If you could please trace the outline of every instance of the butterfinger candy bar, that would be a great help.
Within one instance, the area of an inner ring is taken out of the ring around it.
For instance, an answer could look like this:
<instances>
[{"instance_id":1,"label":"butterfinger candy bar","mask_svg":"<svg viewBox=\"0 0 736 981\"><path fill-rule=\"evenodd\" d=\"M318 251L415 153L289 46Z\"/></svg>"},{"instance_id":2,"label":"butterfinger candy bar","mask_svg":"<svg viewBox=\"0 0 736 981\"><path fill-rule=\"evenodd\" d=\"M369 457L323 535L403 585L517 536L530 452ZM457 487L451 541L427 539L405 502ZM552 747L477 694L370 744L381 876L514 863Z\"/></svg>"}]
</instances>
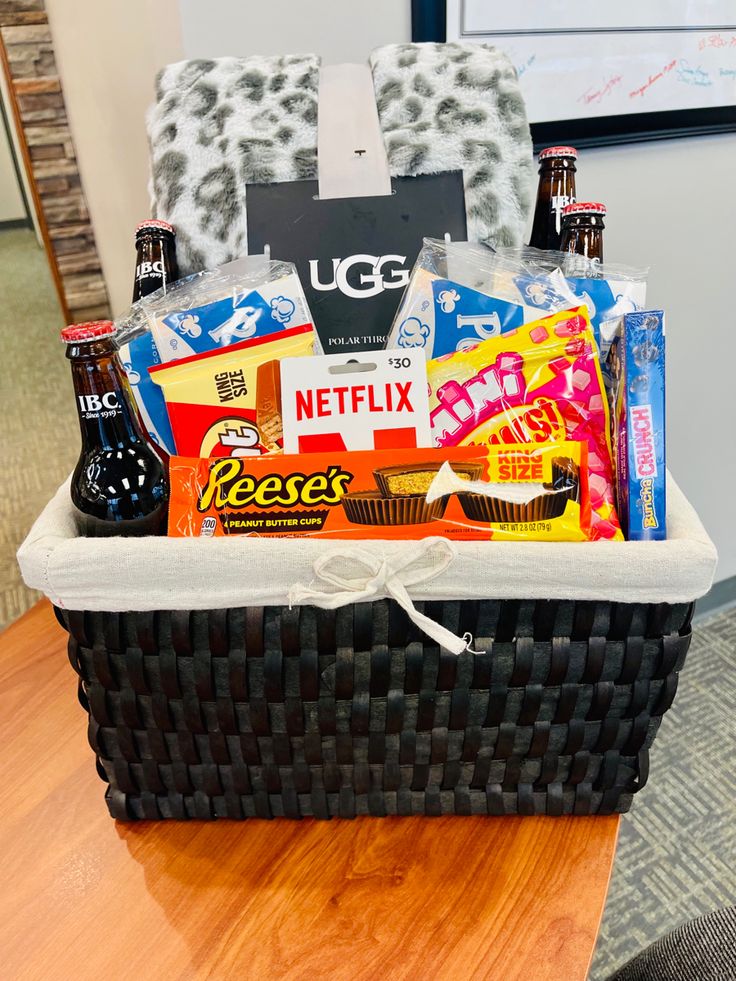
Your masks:
<instances>
[{"instance_id":1,"label":"butterfinger candy bar","mask_svg":"<svg viewBox=\"0 0 736 981\"><path fill-rule=\"evenodd\" d=\"M278 408L278 389L274 379L275 368L259 371L264 366L288 356L301 359L313 352L314 332L310 323L229 346L223 349L189 357L150 369L152 379L162 387L178 453L182 455L203 457L226 456L259 456L279 448L280 422ZM261 393L260 386L265 389L260 414Z\"/></svg>"},{"instance_id":2,"label":"butterfinger candy bar","mask_svg":"<svg viewBox=\"0 0 736 981\"><path fill-rule=\"evenodd\" d=\"M404 463L396 466L394 451L363 451L210 459L171 458L170 469L169 535L175 536L249 535L253 536L412 539L435 535L456 539L536 539L554 541L583 541L590 522L585 463L586 447L584 443L566 442L528 447L462 447L403 450ZM381 482L388 478L391 492Z\"/></svg>"},{"instance_id":3,"label":"butterfinger candy bar","mask_svg":"<svg viewBox=\"0 0 736 981\"><path fill-rule=\"evenodd\" d=\"M256 422L262 441L268 452L281 452L283 448L283 432L281 402L280 362L276 360L271 360L259 366L257 370L257 391Z\"/></svg>"}]
</instances>

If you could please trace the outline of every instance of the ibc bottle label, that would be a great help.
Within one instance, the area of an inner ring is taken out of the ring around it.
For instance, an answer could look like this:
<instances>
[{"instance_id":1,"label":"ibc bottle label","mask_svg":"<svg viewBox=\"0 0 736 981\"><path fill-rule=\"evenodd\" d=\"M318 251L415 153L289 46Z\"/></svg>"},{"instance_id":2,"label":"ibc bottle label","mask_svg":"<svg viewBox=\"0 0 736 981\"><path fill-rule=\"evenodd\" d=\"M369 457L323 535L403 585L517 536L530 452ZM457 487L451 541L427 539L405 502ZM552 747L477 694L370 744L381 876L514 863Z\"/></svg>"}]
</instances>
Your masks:
<instances>
[{"instance_id":1,"label":"ibc bottle label","mask_svg":"<svg viewBox=\"0 0 736 981\"><path fill-rule=\"evenodd\" d=\"M561 234L562 210L566 205L576 202L574 196L562 195L553 195L551 198L551 209L555 216L555 227L557 234Z\"/></svg>"},{"instance_id":2,"label":"ibc bottle label","mask_svg":"<svg viewBox=\"0 0 736 981\"><path fill-rule=\"evenodd\" d=\"M118 397L116 392L107 392L100 396L96 394L82 395L77 396L83 418L87 419L96 418L110 418L118 415L120 408Z\"/></svg>"},{"instance_id":3,"label":"ibc bottle label","mask_svg":"<svg viewBox=\"0 0 736 981\"><path fill-rule=\"evenodd\" d=\"M152 276L163 276L164 272L164 265L162 260L157 260L153 262L149 261L142 262L136 266L136 278L138 281L149 278Z\"/></svg>"}]
</instances>

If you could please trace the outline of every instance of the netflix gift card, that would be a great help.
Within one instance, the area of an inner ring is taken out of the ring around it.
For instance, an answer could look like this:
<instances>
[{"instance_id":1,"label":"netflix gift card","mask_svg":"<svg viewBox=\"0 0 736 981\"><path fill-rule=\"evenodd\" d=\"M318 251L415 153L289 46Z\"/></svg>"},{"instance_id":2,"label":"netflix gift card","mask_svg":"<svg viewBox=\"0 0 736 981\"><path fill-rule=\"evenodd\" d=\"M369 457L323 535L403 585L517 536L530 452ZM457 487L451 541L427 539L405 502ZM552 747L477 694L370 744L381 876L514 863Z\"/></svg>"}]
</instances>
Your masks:
<instances>
[{"instance_id":1,"label":"netflix gift card","mask_svg":"<svg viewBox=\"0 0 736 981\"><path fill-rule=\"evenodd\" d=\"M282 412L285 453L327 452L341 450L396 449L431 446L425 356L420 348L403 351L375 351L349 355L325 355L307 359L287 358L281 361Z\"/></svg>"}]
</instances>

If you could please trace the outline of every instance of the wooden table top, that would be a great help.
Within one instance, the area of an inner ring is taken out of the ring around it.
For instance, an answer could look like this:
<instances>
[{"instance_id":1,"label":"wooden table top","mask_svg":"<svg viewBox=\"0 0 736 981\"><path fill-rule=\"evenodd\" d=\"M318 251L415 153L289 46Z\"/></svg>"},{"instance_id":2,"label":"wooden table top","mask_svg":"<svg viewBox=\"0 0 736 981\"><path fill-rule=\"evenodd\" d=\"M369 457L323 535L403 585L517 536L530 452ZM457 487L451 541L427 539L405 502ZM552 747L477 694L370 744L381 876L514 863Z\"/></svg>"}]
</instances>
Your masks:
<instances>
[{"instance_id":1,"label":"wooden table top","mask_svg":"<svg viewBox=\"0 0 736 981\"><path fill-rule=\"evenodd\" d=\"M76 693L76 679L65 655L65 637L44 601L0 635L1 832L5 887L0 891L0 946L4 977L17 981L167 981L318 978L339 981L469 981L584 981L594 947L615 851L619 818L361 818L351 821L289 821L117 823L108 816Z\"/></svg>"}]
</instances>

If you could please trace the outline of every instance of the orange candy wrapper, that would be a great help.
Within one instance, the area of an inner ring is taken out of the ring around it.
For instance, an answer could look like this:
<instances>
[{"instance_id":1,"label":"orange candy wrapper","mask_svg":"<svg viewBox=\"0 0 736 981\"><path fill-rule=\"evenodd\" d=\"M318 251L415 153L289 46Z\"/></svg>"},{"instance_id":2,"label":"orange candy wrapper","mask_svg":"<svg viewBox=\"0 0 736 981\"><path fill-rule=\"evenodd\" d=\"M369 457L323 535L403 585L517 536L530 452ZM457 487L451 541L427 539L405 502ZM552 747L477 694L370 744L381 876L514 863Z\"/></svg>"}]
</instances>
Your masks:
<instances>
[{"instance_id":1,"label":"orange candy wrapper","mask_svg":"<svg viewBox=\"0 0 736 981\"><path fill-rule=\"evenodd\" d=\"M609 430L608 404L586 306L554 314L478 344L471 348L427 362L433 446L448 448L460 445L509 444L533 445L556 441L579 441L587 445L586 477L589 487L591 509L589 535L591 539L623 540L614 505L612 460Z\"/></svg>"},{"instance_id":2,"label":"orange candy wrapper","mask_svg":"<svg viewBox=\"0 0 736 981\"><path fill-rule=\"evenodd\" d=\"M282 439L279 362L281 358L312 356L315 331L310 323L162 364L149 369L152 380L162 388L178 454L205 457L228 457L234 452L240 455L256 456L281 451Z\"/></svg>"},{"instance_id":3,"label":"orange candy wrapper","mask_svg":"<svg viewBox=\"0 0 736 981\"><path fill-rule=\"evenodd\" d=\"M340 539L419 539L436 535L458 540L512 540L583 541L589 537L590 517L587 482L587 446L581 442L564 442L533 446L479 446L401 450L402 464L396 464L396 451L359 451L277 456L265 458L231 457L212 459L170 458L169 534L174 537L240 535L267 537L320 537Z\"/></svg>"}]
</instances>

